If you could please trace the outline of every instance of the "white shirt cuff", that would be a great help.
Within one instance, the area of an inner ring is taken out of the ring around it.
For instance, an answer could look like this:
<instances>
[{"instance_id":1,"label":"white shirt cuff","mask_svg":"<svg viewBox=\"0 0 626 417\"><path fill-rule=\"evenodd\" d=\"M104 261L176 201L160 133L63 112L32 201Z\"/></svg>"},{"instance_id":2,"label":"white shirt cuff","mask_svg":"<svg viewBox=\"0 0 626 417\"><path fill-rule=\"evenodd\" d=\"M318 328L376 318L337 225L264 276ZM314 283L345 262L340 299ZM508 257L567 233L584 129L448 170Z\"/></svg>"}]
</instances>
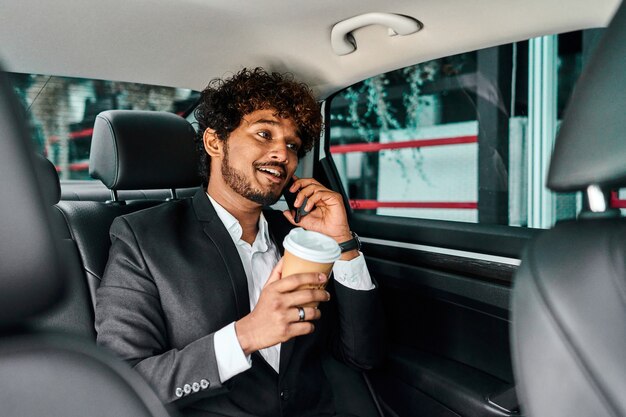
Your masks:
<instances>
[{"instance_id":1,"label":"white shirt cuff","mask_svg":"<svg viewBox=\"0 0 626 417\"><path fill-rule=\"evenodd\" d=\"M333 273L335 281L351 289L365 291L374 289L375 287L371 279L363 254L359 251L359 256L349 261L341 260L336 261L333 268Z\"/></svg>"},{"instance_id":2,"label":"white shirt cuff","mask_svg":"<svg viewBox=\"0 0 626 417\"><path fill-rule=\"evenodd\" d=\"M218 370L221 383L223 383L234 376L251 368L252 364L251 357L245 355L239 343L235 329L235 321L214 333L214 347Z\"/></svg>"}]
</instances>

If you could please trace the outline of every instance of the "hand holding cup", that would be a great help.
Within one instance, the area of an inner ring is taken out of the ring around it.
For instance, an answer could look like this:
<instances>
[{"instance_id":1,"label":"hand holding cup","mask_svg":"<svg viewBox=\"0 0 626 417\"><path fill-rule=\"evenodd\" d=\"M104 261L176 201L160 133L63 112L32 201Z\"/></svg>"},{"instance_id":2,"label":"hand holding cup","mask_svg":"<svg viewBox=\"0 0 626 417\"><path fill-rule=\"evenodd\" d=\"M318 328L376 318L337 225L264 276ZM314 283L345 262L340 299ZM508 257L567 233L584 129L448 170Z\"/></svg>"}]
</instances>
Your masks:
<instances>
[{"instance_id":1,"label":"hand holding cup","mask_svg":"<svg viewBox=\"0 0 626 417\"><path fill-rule=\"evenodd\" d=\"M283 242L285 253L283 259L283 267L282 276L285 277L301 273L322 273L328 277L336 260L341 256L341 251L335 240L321 233L305 230L301 228L295 228L288 234ZM327 281L323 283L314 285L306 284L297 289L325 289ZM320 302L312 302L301 305L301 307L317 307Z\"/></svg>"},{"instance_id":2,"label":"hand holding cup","mask_svg":"<svg viewBox=\"0 0 626 417\"><path fill-rule=\"evenodd\" d=\"M235 329L240 346L246 355L258 350L284 342L298 336L312 333L315 329L313 322L321 317L321 313L317 308L303 306L317 304L322 301L328 301L330 296L327 291L320 289L298 290L302 288L314 288L328 281L327 275L317 273L300 273L287 276L282 279L283 261L281 260L275 267L263 289L255 308L247 315L235 323ZM300 311L305 314L302 319Z\"/></svg>"}]
</instances>

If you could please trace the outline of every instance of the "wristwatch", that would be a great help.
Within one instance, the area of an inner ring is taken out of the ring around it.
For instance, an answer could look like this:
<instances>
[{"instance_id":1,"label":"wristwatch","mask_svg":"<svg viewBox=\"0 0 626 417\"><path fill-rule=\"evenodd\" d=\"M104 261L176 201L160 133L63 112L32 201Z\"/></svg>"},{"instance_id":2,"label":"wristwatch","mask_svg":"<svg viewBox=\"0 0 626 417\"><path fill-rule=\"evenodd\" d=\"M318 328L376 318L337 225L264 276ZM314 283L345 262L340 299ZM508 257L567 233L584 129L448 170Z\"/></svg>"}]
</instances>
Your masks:
<instances>
[{"instance_id":1,"label":"wristwatch","mask_svg":"<svg viewBox=\"0 0 626 417\"><path fill-rule=\"evenodd\" d=\"M351 231L350 233L352 234L352 239L349 240L345 242L339 244L342 253L343 253L356 249L360 251L361 247L361 242L359 237L355 232Z\"/></svg>"}]
</instances>

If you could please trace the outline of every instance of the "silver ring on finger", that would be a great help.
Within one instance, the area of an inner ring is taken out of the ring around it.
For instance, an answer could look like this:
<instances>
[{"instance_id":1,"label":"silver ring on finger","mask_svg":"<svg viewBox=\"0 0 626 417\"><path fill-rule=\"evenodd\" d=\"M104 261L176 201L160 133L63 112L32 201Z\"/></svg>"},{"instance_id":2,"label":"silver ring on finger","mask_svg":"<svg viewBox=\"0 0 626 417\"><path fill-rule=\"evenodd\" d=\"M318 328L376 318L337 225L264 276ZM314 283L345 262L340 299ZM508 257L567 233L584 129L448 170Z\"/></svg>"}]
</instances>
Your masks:
<instances>
[{"instance_id":1,"label":"silver ring on finger","mask_svg":"<svg viewBox=\"0 0 626 417\"><path fill-rule=\"evenodd\" d=\"M301 307L297 307L298 310L299 320L297 320L301 322L305 320L305 313L304 308Z\"/></svg>"}]
</instances>

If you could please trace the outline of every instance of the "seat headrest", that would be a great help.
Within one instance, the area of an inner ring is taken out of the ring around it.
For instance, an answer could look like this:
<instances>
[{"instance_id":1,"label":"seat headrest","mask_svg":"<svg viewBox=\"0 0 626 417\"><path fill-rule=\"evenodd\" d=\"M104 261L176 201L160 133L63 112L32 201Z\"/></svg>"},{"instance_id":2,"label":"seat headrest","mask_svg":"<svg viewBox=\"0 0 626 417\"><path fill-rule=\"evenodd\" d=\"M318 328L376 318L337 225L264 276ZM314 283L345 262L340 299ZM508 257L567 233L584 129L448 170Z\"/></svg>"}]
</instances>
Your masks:
<instances>
[{"instance_id":1,"label":"seat headrest","mask_svg":"<svg viewBox=\"0 0 626 417\"><path fill-rule=\"evenodd\" d=\"M185 188L198 186L202 183L198 173L198 156L194 142L195 132L190 123L177 115L165 112L122 110L109 110L101 113L97 116L93 132L89 165L91 176L102 181L110 189L117 190Z\"/></svg>"},{"instance_id":2,"label":"seat headrest","mask_svg":"<svg viewBox=\"0 0 626 417\"><path fill-rule=\"evenodd\" d=\"M35 164L35 170L42 192L43 201L46 206L52 206L59 202L61 198L61 189L59 177L55 167L48 159L36 153L34 160Z\"/></svg>"},{"instance_id":3,"label":"seat headrest","mask_svg":"<svg viewBox=\"0 0 626 417\"><path fill-rule=\"evenodd\" d=\"M626 1L620 7L592 59L580 78L572 95L557 137L548 176L547 186L554 191L582 191L592 184L606 188L626 185L626 91L624 87L626 80Z\"/></svg>"},{"instance_id":4,"label":"seat headrest","mask_svg":"<svg viewBox=\"0 0 626 417\"><path fill-rule=\"evenodd\" d=\"M56 302L61 296L64 288L46 209L40 197L41 189L36 177L33 158L34 154L20 107L6 74L0 70L0 179L0 235L2 239L0 243L0 326L12 325L46 309Z\"/></svg>"}]
</instances>

